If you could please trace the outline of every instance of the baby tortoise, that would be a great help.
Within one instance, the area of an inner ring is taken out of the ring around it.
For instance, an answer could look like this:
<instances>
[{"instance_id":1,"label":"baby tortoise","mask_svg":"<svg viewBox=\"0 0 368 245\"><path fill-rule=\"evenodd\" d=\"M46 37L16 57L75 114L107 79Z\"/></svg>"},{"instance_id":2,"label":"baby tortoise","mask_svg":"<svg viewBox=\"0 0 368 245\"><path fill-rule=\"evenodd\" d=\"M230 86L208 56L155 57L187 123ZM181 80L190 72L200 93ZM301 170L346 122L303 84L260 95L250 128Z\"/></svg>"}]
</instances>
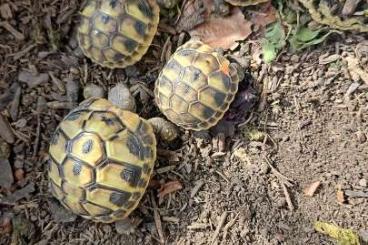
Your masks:
<instances>
[{"instance_id":1,"label":"baby tortoise","mask_svg":"<svg viewBox=\"0 0 368 245\"><path fill-rule=\"evenodd\" d=\"M122 109L105 99L93 97L84 101L67 115L57 128L50 143L49 154L50 158L48 171L50 182L50 188L53 195L61 202L64 207L81 216L95 221L108 223L124 219L136 208L146 189L151 176L156 158L156 138L154 132L159 129L153 129L150 123L133 112ZM160 128L160 137L167 139L174 139L177 135L176 131L172 132L173 128L165 129ZM165 127L165 123L153 127ZM131 99L131 95L127 94L128 98L119 97L125 99ZM165 137L165 133L169 133L167 137Z\"/></svg>"},{"instance_id":2,"label":"baby tortoise","mask_svg":"<svg viewBox=\"0 0 368 245\"><path fill-rule=\"evenodd\" d=\"M123 68L133 64L140 60L147 51L155 35L159 21L159 7L155 0L89 0L81 13L81 22L78 29L78 38L80 46L84 54L92 60L102 66L110 68Z\"/></svg>"},{"instance_id":3,"label":"baby tortoise","mask_svg":"<svg viewBox=\"0 0 368 245\"><path fill-rule=\"evenodd\" d=\"M163 114L172 122L186 129L190 129L198 131L207 129L217 124L229 108L238 90L239 77L236 68L227 59L217 52L211 47L197 40L192 40L177 49L160 73L156 81L154 90L156 103Z\"/></svg>"}]
</instances>

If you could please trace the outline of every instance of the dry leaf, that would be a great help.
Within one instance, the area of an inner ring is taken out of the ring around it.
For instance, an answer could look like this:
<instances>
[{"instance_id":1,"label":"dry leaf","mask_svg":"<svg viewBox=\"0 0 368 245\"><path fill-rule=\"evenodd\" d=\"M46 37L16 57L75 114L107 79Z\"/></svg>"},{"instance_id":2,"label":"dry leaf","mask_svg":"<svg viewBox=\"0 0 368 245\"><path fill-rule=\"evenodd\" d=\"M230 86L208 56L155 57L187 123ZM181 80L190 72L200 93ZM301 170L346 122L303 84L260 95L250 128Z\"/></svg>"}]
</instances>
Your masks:
<instances>
[{"instance_id":1,"label":"dry leaf","mask_svg":"<svg viewBox=\"0 0 368 245\"><path fill-rule=\"evenodd\" d=\"M229 16L223 17L215 17L211 18L204 23L198 26L189 32L192 37L199 37L201 41L202 41L213 47L218 48L228 49L232 47L235 43L235 41L245 40L252 32L251 27L252 23L244 18L244 16L239 8L234 8Z\"/></svg>"},{"instance_id":2,"label":"dry leaf","mask_svg":"<svg viewBox=\"0 0 368 245\"><path fill-rule=\"evenodd\" d=\"M357 76L359 76L367 85L368 83L368 72L366 71L361 67L360 66L359 61L357 58L350 56L349 56L345 58L348 64L348 69L352 77Z\"/></svg>"},{"instance_id":3,"label":"dry leaf","mask_svg":"<svg viewBox=\"0 0 368 245\"><path fill-rule=\"evenodd\" d=\"M178 181L171 181L162 185L159 191L158 196L161 199L166 195L174 192L179 190L183 188L182 184Z\"/></svg>"},{"instance_id":4,"label":"dry leaf","mask_svg":"<svg viewBox=\"0 0 368 245\"><path fill-rule=\"evenodd\" d=\"M305 196L309 196L312 197L320 185L322 183L319 181L315 181L317 182L314 182L304 189L304 194Z\"/></svg>"},{"instance_id":5,"label":"dry leaf","mask_svg":"<svg viewBox=\"0 0 368 245\"><path fill-rule=\"evenodd\" d=\"M251 21L257 28L262 27L266 27L267 25L272 23L276 21L277 19L277 12L276 10L271 3L272 2L268 2L268 3L263 5L260 9L260 10L251 14Z\"/></svg>"}]
</instances>

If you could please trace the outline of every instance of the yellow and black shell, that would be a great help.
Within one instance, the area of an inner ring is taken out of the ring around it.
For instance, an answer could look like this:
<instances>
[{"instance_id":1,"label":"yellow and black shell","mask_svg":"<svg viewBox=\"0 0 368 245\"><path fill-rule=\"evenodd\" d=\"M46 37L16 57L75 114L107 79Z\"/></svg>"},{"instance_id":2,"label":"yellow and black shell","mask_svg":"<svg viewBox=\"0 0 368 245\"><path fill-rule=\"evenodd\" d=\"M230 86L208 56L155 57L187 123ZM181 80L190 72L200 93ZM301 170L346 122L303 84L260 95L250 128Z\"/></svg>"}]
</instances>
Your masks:
<instances>
[{"instance_id":1,"label":"yellow and black shell","mask_svg":"<svg viewBox=\"0 0 368 245\"><path fill-rule=\"evenodd\" d=\"M230 64L228 60L209 46L199 41L190 41L178 48L171 57L159 75L155 85L155 100L162 113L171 121L181 127L197 131L207 129L217 124L229 107L234 98L238 88L239 79L236 68Z\"/></svg>"},{"instance_id":2,"label":"yellow and black shell","mask_svg":"<svg viewBox=\"0 0 368 245\"><path fill-rule=\"evenodd\" d=\"M231 5L238 6L244 6L242 7L247 6L256 5L262 3L268 2L268 0L224 0L227 2L231 4Z\"/></svg>"},{"instance_id":3,"label":"yellow and black shell","mask_svg":"<svg viewBox=\"0 0 368 245\"><path fill-rule=\"evenodd\" d=\"M112 68L123 68L133 64L140 60L147 51L155 35L159 21L159 7L155 0L89 0L86 5L81 14L81 22L78 29L78 38L80 46L84 54L95 62L105 67Z\"/></svg>"},{"instance_id":4,"label":"yellow and black shell","mask_svg":"<svg viewBox=\"0 0 368 245\"><path fill-rule=\"evenodd\" d=\"M134 113L122 110L103 98L92 98L83 102L66 116L57 128L50 143L49 154L50 158L48 171L50 182L50 188L52 193L66 208L83 217L101 222L111 222L125 218L135 209L144 193L150 179L156 157L156 139L151 125Z\"/></svg>"}]
</instances>

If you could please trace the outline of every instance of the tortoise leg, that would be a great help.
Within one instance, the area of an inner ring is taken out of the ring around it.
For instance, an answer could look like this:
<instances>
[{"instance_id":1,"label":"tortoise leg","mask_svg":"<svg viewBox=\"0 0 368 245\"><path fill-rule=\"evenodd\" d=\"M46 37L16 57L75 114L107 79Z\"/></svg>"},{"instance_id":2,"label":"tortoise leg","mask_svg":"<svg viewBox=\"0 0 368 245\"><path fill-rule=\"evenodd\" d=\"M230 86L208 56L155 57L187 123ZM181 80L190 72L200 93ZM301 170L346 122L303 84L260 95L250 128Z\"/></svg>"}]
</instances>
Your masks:
<instances>
[{"instance_id":1,"label":"tortoise leg","mask_svg":"<svg viewBox=\"0 0 368 245\"><path fill-rule=\"evenodd\" d=\"M115 222L115 227L118 233L121 234L129 235L130 234L134 234L136 231L136 229L141 222L142 220L138 218L131 218L127 217L127 218Z\"/></svg>"}]
</instances>

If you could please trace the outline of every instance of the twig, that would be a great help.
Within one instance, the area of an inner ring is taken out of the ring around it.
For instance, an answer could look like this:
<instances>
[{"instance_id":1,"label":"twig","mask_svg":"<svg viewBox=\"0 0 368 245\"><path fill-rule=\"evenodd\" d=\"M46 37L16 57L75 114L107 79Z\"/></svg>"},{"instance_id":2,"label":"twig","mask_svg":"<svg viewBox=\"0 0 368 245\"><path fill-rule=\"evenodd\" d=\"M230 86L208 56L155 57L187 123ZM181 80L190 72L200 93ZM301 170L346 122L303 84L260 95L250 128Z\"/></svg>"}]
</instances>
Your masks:
<instances>
[{"instance_id":1,"label":"twig","mask_svg":"<svg viewBox=\"0 0 368 245\"><path fill-rule=\"evenodd\" d=\"M163 244L164 244L165 238L164 240L164 235L162 227L162 225L159 212L158 211L157 205L154 198L154 196L151 192L151 198L153 206L154 214L154 218L157 231L160 239L160 243Z\"/></svg>"},{"instance_id":2,"label":"twig","mask_svg":"<svg viewBox=\"0 0 368 245\"><path fill-rule=\"evenodd\" d=\"M39 146L40 138L40 129L41 127L40 116L41 115L37 114L37 121L36 138L34 144L33 151L33 155L31 156L35 157L37 155Z\"/></svg>"},{"instance_id":3,"label":"twig","mask_svg":"<svg viewBox=\"0 0 368 245\"><path fill-rule=\"evenodd\" d=\"M226 212L223 212L219 220L219 222L215 231L213 235L212 236L210 244L214 244L214 243L216 240L219 234L222 227L223 226L228 214L228 212L224 211Z\"/></svg>"},{"instance_id":4,"label":"twig","mask_svg":"<svg viewBox=\"0 0 368 245\"><path fill-rule=\"evenodd\" d=\"M269 166L274 174L279 178L281 182L285 184L285 185L289 187L293 186L292 181L293 183L293 181L282 174L273 166L270 160L267 156L264 156L264 158L266 162Z\"/></svg>"},{"instance_id":5,"label":"twig","mask_svg":"<svg viewBox=\"0 0 368 245\"><path fill-rule=\"evenodd\" d=\"M281 183L281 187L282 185L283 190L286 200L288 207L290 211L294 211L294 207L293 205L289 194L285 183L281 181L280 181Z\"/></svg>"},{"instance_id":6,"label":"twig","mask_svg":"<svg viewBox=\"0 0 368 245\"><path fill-rule=\"evenodd\" d=\"M240 213L239 211L234 218L225 225L223 230L224 234L223 232L223 237L222 239L224 242L227 236L228 231L235 223Z\"/></svg>"}]
</instances>

